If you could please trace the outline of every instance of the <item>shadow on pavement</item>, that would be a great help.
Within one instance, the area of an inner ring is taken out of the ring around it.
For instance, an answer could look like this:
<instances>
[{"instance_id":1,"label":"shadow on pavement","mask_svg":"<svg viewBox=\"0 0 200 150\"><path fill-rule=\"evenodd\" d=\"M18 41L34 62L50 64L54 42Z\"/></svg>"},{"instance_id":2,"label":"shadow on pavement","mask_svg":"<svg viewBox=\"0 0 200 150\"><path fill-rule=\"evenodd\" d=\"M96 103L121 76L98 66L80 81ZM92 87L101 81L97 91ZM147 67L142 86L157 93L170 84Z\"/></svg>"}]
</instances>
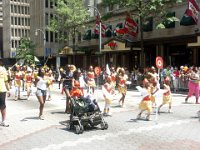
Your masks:
<instances>
[{"instance_id":1,"label":"shadow on pavement","mask_svg":"<svg viewBox=\"0 0 200 150\"><path fill-rule=\"evenodd\" d=\"M37 117L25 117L27 118L23 118L23 119L19 121L23 121L34 120L39 120L39 118Z\"/></svg>"}]
</instances>

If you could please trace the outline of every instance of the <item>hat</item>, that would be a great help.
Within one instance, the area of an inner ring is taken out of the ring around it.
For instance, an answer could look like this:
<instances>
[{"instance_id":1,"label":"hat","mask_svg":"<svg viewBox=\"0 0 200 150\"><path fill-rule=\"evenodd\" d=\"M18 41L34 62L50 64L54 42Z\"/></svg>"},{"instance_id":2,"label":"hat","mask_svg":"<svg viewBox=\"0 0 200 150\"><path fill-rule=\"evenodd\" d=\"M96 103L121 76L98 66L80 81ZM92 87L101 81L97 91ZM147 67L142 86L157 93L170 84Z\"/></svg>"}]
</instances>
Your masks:
<instances>
[{"instance_id":1,"label":"hat","mask_svg":"<svg viewBox=\"0 0 200 150\"><path fill-rule=\"evenodd\" d=\"M60 71L63 72L64 71L63 68L60 68Z\"/></svg>"},{"instance_id":2,"label":"hat","mask_svg":"<svg viewBox=\"0 0 200 150\"><path fill-rule=\"evenodd\" d=\"M69 68L73 73L76 69L75 65L70 65Z\"/></svg>"},{"instance_id":3,"label":"hat","mask_svg":"<svg viewBox=\"0 0 200 150\"><path fill-rule=\"evenodd\" d=\"M29 66L27 69L28 72L32 72L32 70Z\"/></svg>"}]
</instances>

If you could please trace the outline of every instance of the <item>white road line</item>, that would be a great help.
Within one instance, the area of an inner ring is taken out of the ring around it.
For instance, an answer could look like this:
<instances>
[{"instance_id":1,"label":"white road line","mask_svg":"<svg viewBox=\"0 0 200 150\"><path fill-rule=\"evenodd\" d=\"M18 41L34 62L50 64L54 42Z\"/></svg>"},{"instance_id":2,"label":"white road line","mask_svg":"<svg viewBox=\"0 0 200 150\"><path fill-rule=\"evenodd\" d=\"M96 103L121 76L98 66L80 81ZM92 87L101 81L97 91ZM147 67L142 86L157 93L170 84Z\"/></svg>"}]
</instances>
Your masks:
<instances>
[{"instance_id":1,"label":"white road line","mask_svg":"<svg viewBox=\"0 0 200 150\"><path fill-rule=\"evenodd\" d=\"M97 140L106 140L106 138L115 138L119 137L123 135L129 135L133 133L140 133L146 131L150 131L154 129L158 129L171 127L175 125L187 124L188 123L194 122L197 120L193 121L191 119L187 119L185 120L180 120L172 122L166 123L161 123L157 125L154 125L146 127L141 127L134 129L130 129L125 131L121 131L113 133L106 133L103 135L95 135L91 137L87 138L86 137L78 139L79 140L73 141L66 141L60 144L53 144L46 146L48 147L40 148L34 148L31 150L56 150L63 149L65 147L72 147L77 145L80 144L90 143Z\"/></svg>"}]
</instances>

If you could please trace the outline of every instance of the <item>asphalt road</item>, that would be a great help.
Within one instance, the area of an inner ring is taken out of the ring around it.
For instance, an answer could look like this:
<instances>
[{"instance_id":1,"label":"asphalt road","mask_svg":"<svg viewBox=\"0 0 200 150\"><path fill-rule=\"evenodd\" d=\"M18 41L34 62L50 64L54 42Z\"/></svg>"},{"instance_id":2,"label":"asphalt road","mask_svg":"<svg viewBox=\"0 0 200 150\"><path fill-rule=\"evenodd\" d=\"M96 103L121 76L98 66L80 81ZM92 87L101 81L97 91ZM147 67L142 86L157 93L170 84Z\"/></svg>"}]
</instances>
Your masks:
<instances>
[{"instance_id":1,"label":"asphalt road","mask_svg":"<svg viewBox=\"0 0 200 150\"><path fill-rule=\"evenodd\" d=\"M60 90L58 89L56 84L54 87L52 101L47 101L45 105L45 120L39 120L38 118L39 108L38 110L39 104L34 94L31 96L30 100L26 100L26 92L22 92L21 100L17 101L14 101L14 89L12 89L12 95L7 100L7 116L10 127L0 127L0 150L78 150L85 150L83 149L92 150L116 150L114 149L123 150L155 150L159 149L166 150L200 150L200 137L199 133L200 129L200 123L196 113L200 109L200 105L195 104L195 99L194 97L189 100L190 104L184 104L185 94L173 93L173 113L167 113L167 106L162 108L160 115L156 115L155 109L151 116L151 121L140 120L136 120L137 113L139 112L138 105L141 99L140 93L134 90L128 91L125 101L125 107L121 108L118 104L118 100L120 95L116 95L111 107L112 115L111 117L103 117L109 126L107 130L101 130L100 126L86 129L82 134L75 134L73 130L69 130L68 125L69 115L64 113L65 105L65 96L60 94ZM104 103L101 91L96 89L95 95L102 111L104 107ZM157 98L158 106L161 102L161 98Z\"/></svg>"}]
</instances>

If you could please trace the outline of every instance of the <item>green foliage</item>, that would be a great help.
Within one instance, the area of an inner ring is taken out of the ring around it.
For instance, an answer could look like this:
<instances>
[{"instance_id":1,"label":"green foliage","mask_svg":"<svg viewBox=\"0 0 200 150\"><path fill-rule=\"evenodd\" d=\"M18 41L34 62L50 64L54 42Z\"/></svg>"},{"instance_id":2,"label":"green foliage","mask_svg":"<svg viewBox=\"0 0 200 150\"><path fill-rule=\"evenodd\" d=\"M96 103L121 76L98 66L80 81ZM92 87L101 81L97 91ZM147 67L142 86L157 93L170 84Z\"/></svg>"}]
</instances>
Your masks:
<instances>
[{"instance_id":1,"label":"green foliage","mask_svg":"<svg viewBox=\"0 0 200 150\"><path fill-rule=\"evenodd\" d=\"M63 39L67 39L68 37L67 33L68 33L73 37L75 36L75 32L77 32L79 28L83 23L87 21L88 13L87 8L84 7L83 2L82 0L69 0L71 1L63 0L57 0L57 6L55 6L55 17L51 20L49 21L51 22L49 28L50 31L61 33L58 35ZM60 34L63 33L65 34Z\"/></svg>"},{"instance_id":2,"label":"green foliage","mask_svg":"<svg viewBox=\"0 0 200 150\"><path fill-rule=\"evenodd\" d=\"M174 5L182 2L182 0L122 0L102 0L102 5L107 6L112 6L110 5L118 4L119 6L123 6L127 8L127 10L133 10L132 15L136 15L138 18L142 18L144 21L146 18L153 17L158 19L153 20L157 22L155 24L161 25L160 24L161 21L166 20L166 15L168 12L170 7ZM178 21L178 19L174 17L167 17L169 21Z\"/></svg>"},{"instance_id":3,"label":"green foliage","mask_svg":"<svg viewBox=\"0 0 200 150\"><path fill-rule=\"evenodd\" d=\"M17 61L20 60L24 60L24 63L28 65L33 64L34 62L34 56L35 44L34 46L33 42L26 38L23 38L20 40L20 44L16 51L16 57Z\"/></svg>"}]
</instances>

